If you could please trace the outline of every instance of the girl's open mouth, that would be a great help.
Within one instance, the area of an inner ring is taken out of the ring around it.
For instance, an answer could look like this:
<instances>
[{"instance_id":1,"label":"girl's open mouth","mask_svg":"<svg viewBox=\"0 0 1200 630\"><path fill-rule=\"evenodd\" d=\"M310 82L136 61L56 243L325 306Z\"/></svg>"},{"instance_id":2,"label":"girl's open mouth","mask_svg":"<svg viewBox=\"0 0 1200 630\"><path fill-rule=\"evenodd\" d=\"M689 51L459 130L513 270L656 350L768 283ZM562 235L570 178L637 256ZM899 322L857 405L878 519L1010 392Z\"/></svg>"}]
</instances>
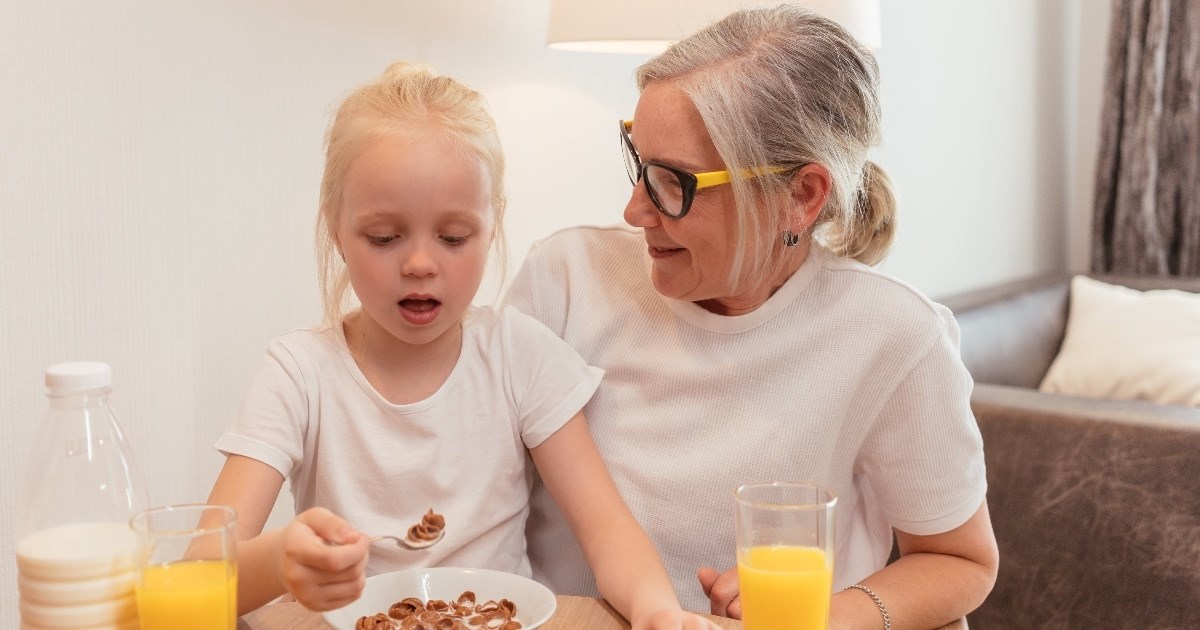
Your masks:
<instances>
[{"instance_id":1,"label":"girl's open mouth","mask_svg":"<svg viewBox=\"0 0 1200 630\"><path fill-rule=\"evenodd\" d=\"M430 323L437 317L441 309L441 302L434 299L405 299L398 302L402 316L410 323L417 325L424 325Z\"/></svg>"}]
</instances>

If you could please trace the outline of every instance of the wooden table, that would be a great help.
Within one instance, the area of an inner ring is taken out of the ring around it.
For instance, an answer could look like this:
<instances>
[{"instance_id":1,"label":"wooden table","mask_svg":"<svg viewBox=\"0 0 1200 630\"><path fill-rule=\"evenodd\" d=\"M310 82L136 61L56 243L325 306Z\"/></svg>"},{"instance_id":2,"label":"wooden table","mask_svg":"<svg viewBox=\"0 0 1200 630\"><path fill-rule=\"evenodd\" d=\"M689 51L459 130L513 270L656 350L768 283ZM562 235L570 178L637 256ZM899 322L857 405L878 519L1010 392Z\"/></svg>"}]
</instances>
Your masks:
<instances>
[{"instance_id":1,"label":"wooden table","mask_svg":"<svg viewBox=\"0 0 1200 630\"><path fill-rule=\"evenodd\" d=\"M544 630L622 630L631 628L629 623L603 600L597 598L558 595L556 612L547 623L540 627ZM291 602L266 606L241 618L237 630L332 630L320 614L309 611L297 603ZM730 630L739 630L743 627L739 621L720 617L709 616L719 627Z\"/></svg>"},{"instance_id":2,"label":"wooden table","mask_svg":"<svg viewBox=\"0 0 1200 630\"><path fill-rule=\"evenodd\" d=\"M557 595L556 612L547 623L541 626L542 630L627 630L631 625L602 599L587 597ZM296 602L266 606L241 618L237 630L332 630L320 614L309 611ZM741 630L742 625L740 621L709 615L704 615L721 628L728 630ZM969 630L965 618L947 625L937 630Z\"/></svg>"}]
</instances>

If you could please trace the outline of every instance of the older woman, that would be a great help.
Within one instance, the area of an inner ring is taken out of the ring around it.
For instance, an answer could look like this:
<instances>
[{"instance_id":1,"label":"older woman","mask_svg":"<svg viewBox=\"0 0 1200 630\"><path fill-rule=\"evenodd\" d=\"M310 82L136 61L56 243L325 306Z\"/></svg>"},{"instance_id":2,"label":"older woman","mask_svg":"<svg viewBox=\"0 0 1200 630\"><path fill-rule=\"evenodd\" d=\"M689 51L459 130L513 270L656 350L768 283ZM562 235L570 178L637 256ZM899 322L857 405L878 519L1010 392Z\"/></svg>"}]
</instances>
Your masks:
<instances>
[{"instance_id":1,"label":"older woman","mask_svg":"<svg viewBox=\"0 0 1200 630\"><path fill-rule=\"evenodd\" d=\"M646 62L636 74L641 93L633 119L620 124L620 139L634 190L623 215L629 226L562 230L534 247L510 292L509 301L547 324L607 375L586 411L595 440L629 506L659 547L685 607L738 617L732 494L738 484L758 480L815 479L837 493L835 590L830 611L831 628L929 628L957 619L981 604L993 584L999 560L985 502L986 483L981 438L968 404L972 383L957 354L958 330L950 312L914 289L871 268L890 248L896 206L887 177L866 155L880 137L877 66L872 56L837 25L801 8L786 6L735 13ZM527 530L535 576L560 592L594 593L595 587L568 526L539 486ZM887 566L894 537L902 557Z\"/></svg>"}]
</instances>

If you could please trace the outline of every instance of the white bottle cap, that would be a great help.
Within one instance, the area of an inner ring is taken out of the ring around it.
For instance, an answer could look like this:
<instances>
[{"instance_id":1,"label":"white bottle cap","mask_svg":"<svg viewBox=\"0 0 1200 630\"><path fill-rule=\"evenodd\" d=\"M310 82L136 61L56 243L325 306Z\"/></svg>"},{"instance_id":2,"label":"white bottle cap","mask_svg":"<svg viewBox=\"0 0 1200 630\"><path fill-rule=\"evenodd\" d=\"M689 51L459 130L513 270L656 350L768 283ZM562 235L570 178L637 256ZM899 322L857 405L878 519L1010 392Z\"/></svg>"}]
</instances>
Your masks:
<instances>
[{"instance_id":1,"label":"white bottle cap","mask_svg":"<svg viewBox=\"0 0 1200 630\"><path fill-rule=\"evenodd\" d=\"M45 383L48 393L52 395L57 395L111 387L112 381L112 374L111 367L106 363L90 361L55 364L47 369L45 375Z\"/></svg>"}]
</instances>

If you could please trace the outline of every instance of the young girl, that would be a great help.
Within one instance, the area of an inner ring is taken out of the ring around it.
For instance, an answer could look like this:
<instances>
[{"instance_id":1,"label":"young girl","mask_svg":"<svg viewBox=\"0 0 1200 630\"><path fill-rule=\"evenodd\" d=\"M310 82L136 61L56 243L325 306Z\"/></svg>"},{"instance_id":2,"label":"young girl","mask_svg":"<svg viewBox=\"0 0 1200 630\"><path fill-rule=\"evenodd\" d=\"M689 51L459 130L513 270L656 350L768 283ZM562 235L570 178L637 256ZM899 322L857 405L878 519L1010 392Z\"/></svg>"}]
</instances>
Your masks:
<instances>
[{"instance_id":1,"label":"young girl","mask_svg":"<svg viewBox=\"0 0 1200 630\"><path fill-rule=\"evenodd\" d=\"M605 598L637 628L713 628L710 621L682 612L657 553L620 498L592 442L581 411L603 376L541 324L511 309L491 310L472 306L492 244L502 240L504 161L495 127L480 95L451 79L401 62L346 99L329 128L317 234L326 322L320 327L289 332L272 342L232 429L216 442L227 457L208 502L233 506L239 514L239 614L253 610L287 591L309 609L328 610L357 599L366 575L416 566L446 565L495 569L530 576L524 536L531 479L527 453L581 540ZM444 540L424 551L403 550L390 543L368 546L367 534L403 534L430 508L446 517ZM282 530L261 532L285 478L290 480L298 516ZM344 314L350 287L362 306Z\"/></svg>"}]
</instances>

